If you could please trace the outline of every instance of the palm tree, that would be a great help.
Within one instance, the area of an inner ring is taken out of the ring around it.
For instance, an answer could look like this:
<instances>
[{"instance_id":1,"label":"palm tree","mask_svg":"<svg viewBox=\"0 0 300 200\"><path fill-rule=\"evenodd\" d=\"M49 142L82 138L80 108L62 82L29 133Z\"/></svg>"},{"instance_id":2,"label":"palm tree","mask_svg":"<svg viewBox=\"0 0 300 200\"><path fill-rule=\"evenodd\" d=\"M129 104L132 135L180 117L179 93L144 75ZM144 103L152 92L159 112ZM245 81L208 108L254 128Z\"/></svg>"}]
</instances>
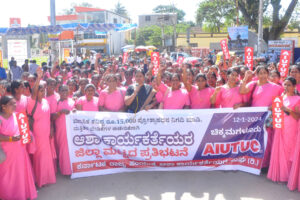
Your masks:
<instances>
[{"instance_id":1,"label":"palm tree","mask_svg":"<svg viewBox=\"0 0 300 200\"><path fill-rule=\"evenodd\" d=\"M113 11L118 14L122 16L128 17L128 14L126 9L119 1L115 6L114 10Z\"/></svg>"}]
</instances>

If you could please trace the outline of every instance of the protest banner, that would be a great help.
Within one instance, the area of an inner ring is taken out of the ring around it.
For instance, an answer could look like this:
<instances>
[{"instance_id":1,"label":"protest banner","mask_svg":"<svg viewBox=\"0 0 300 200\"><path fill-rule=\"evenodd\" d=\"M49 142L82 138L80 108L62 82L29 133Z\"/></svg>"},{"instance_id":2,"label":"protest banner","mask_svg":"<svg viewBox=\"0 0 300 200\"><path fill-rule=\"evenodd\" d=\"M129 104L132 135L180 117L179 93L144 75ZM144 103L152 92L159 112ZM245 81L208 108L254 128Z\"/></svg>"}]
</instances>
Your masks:
<instances>
[{"instance_id":1,"label":"protest banner","mask_svg":"<svg viewBox=\"0 0 300 200\"><path fill-rule=\"evenodd\" d=\"M232 108L193 110L159 110L141 111L136 114L112 112L87 112L79 111L66 116L68 145L72 170L71 178L75 178L116 173L138 171L150 171L207 170L239 170L259 175L261 168L267 136L264 126L264 122L267 115L267 107L255 107L251 108L242 108L234 110Z\"/></svg>"},{"instance_id":2,"label":"protest banner","mask_svg":"<svg viewBox=\"0 0 300 200\"><path fill-rule=\"evenodd\" d=\"M281 77L286 77L288 75L289 65L290 67L290 62L291 52L287 50L282 50L281 52L280 61L278 69L279 73L280 71Z\"/></svg>"},{"instance_id":3,"label":"protest banner","mask_svg":"<svg viewBox=\"0 0 300 200\"><path fill-rule=\"evenodd\" d=\"M23 145L29 143L30 143L31 139L31 137L29 131L29 125L27 115L26 113L19 112L21 113L16 113L16 117L19 129L19 130L21 137L21 142Z\"/></svg>"},{"instance_id":4,"label":"protest banner","mask_svg":"<svg viewBox=\"0 0 300 200\"><path fill-rule=\"evenodd\" d=\"M227 41L228 40L224 39L220 41L221 48L223 52L223 55L224 61L227 60L231 59L230 58L230 55L227 43Z\"/></svg>"},{"instance_id":5,"label":"protest banner","mask_svg":"<svg viewBox=\"0 0 300 200\"><path fill-rule=\"evenodd\" d=\"M151 62L153 66L152 74L155 75L157 75L159 68L160 63L159 56L159 52L152 52L151 55Z\"/></svg>"},{"instance_id":6,"label":"protest banner","mask_svg":"<svg viewBox=\"0 0 300 200\"><path fill-rule=\"evenodd\" d=\"M246 67L248 67L252 72L253 70L253 57L254 51L252 47L245 47L245 63Z\"/></svg>"},{"instance_id":7,"label":"protest banner","mask_svg":"<svg viewBox=\"0 0 300 200\"><path fill-rule=\"evenodd\" d=\"M283 100L282 96L278 96L273 98L272 106L273 120L273 128L276 129L281 129L283 128L283 124L284 120L283 121L284 114L282 108L283 104Z\"/></svg>"}]
</instances>

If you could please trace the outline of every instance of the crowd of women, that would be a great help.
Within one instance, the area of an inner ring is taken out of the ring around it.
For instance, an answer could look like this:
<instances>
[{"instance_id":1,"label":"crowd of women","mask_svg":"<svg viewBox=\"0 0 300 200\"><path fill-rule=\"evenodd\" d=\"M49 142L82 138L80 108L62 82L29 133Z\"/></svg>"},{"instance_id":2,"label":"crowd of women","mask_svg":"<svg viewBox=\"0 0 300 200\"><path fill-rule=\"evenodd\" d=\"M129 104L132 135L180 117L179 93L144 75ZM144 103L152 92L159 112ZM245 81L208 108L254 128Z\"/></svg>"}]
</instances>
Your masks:
<instances>
[{"instance_id":1,"label":"crowd of women","mask_svg":"<svg viewBox=\"0 0 300 200\"><path fill-rule=\"evenodd\" d=\"M9 82L3 79L0 83L0 140L1 146L0 155L0 199L33 199L37 198L36 186L39 187L56 182L56 173L59 169L61 174L68 175L72 174L67 143L65 116L77 110L92 111L128 112L135 113L142 110L157 109L180 109L237 108L247 106L271 108L273 96L283 96L284 124L284 129L273 129L271 123L267 123L268 141L263 163L263 168L269 168L267 178L277 182L286 182L290 190L300 189L300 134L300 120L300 66L294 65L290 67L288 78L281 78L275 64L256 63L252 72L245 66L239 57L232 57L228 63L221 62L214 66L212 60L204 59L204 63L193 65L186 63L180 65L172 62L165 58L161 58L161 64L157 76L152 74L152 66L147 59L123 64L113 57L104 64L97 55L95 65L88 62L67 64L63 62L50 69L44 65L36 70L36 74L22 73L22 79ZM33 117L34 121L31 133L31 143L23 146L20 141L20 135L15 112L24 112Z\"/></svg>"}]
</instances>

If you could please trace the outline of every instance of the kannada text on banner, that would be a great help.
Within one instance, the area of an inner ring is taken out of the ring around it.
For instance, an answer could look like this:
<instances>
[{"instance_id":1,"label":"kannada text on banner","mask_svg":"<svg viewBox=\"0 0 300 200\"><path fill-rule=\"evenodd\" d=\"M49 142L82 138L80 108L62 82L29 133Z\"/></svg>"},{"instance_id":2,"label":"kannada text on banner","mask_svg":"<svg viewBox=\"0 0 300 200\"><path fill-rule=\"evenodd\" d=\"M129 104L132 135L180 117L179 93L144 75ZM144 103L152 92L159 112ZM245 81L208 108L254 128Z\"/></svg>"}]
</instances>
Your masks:
<instances>
[{"instance_id":1,"label":"kannada text on banner","mask_svg":"<svg viewBox=\"0 0 300 200\"><path fill-rule=\"evenodd\" d=\"M266 132L263 125L267 115L267 107L260 108L242 108L235 110L230 108L222 109L188 110L157 110L143 111L136 114L111 112L78 112L67 116L67 133L70 158L72 169L72 178L91 176L133 171L194 170L240 170L259 175L263 158L266 141Z\"/></svg>"}]
</instances>

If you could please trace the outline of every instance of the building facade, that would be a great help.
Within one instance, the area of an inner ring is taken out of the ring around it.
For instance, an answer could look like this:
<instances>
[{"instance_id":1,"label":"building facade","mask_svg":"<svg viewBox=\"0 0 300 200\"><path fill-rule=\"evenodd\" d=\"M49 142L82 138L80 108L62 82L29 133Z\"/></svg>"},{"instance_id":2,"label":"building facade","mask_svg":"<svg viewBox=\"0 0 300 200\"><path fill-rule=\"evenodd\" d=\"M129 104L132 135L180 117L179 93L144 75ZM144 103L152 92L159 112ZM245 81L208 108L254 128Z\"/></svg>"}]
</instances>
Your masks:
<instances>
[{"instance_id":1,"label":"building facade","mask_svg":"<svg viewBox=\"0 0 300 200\"><path fill-rule=\"evenodd\" d=\"M153 14L149 14L139 15L139 22L138 27L141 28L154 25L161 26L173 26L177 24L177 13L155 13Z\"/></svg>"},{"instance_id":2,"label":"building facade","mask_svg":"<svg viewBox=\"0 0 300 200\"><path fill-rule=\"evenodd\" d=\"M106 33L85 32L79 31L75 31L74 35L76 40L75 41L74 46L77 50L81 48L94 50L105 53L109 55L118 54L121 52L121 48L126 45L126 41L130 39L130 32L122 32L110 31ZM56 24L84 23L110 23L119 24L130 23L130 19L108 10L96 8L80 7L75 6L73 9L74 14L68 15L64 15L56 16ZM49 22L51 17L48 17Z\"/></svg>"}]
</instances>

